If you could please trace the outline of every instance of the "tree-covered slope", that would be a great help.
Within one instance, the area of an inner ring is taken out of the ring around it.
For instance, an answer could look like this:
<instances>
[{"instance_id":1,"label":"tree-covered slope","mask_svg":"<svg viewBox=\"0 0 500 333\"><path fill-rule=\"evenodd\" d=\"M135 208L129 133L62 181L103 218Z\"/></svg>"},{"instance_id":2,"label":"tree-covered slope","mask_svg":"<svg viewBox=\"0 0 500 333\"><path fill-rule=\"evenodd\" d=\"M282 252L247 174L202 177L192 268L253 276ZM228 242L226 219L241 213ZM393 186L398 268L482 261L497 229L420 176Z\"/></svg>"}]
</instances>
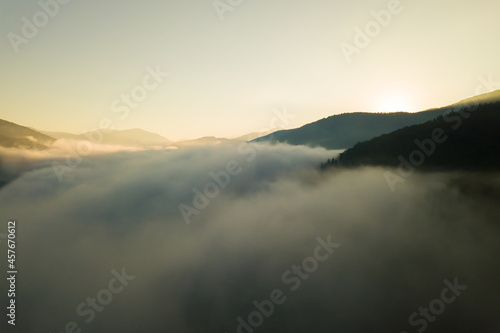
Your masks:
<instances>
[{"instance_id":1,"label":"tree-covered slope","mask_svg":"<svg viewBox=\"0 0 500 333\"><path fill-rule=\"evenodd\" d=\"M337 164L345 166L373 165L384 166L398 166L403 165L425 169L500 169L500 102L484 104L465 105L433 120L417 125L410 126L357 144L340 155Z\"/></svg>"}]
</instances>

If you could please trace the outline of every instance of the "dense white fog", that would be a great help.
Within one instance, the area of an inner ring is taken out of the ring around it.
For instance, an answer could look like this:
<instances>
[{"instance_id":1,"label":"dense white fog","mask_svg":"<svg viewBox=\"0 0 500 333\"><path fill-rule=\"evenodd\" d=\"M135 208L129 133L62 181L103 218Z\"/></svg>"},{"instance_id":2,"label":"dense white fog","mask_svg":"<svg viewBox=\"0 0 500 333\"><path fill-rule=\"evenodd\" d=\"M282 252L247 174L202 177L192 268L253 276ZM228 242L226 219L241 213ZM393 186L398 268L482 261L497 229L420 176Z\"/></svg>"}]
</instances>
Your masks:
<instances>
[{"instance_id":1,"label":"dense white fog","mask_svg":"<svg viewBox=\"0 0 500 333\"><path fill-rule=\"evenodd\" d=\"M2 170L16 176L16 169L24 171L19 177L0 189L0 216L17 220L18 265L17 300L18 331L29 332L241 332L497 332L500 328L500 285L498 261L500 228L498 203L499 175L416 173L391 191L384 177L385 170L377 168L347 169L320 172L318 166L334 154L325 150L290 146L224 145L167 150L124 152L86 156L74 167L68 166L64 156L3 154ZM54 161L67 166L61 180L54 170Z\"/></svg>"}]
</instances>

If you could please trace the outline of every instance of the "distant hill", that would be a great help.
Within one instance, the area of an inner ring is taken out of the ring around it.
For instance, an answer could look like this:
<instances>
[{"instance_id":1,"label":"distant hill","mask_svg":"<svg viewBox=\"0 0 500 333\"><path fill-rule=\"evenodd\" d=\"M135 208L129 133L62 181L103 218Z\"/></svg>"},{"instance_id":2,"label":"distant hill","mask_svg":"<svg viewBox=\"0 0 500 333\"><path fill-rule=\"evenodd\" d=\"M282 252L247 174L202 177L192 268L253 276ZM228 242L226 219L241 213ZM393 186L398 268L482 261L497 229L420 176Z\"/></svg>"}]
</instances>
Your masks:
<instances>
[{"instance_id":1,"label":"distant hill","mask_svg":"<svg viewBox=\"0 0 500 333\"><path fill-rule=\"evenodd\" d=\"M362 112L352 113L347 113L331 116L295 129L278 131L254 140L252 142L284 142L294 145L299 145L320 146L329 149L346 149L352 147L357 143L408 126L425 122L436 118L450 111L459 104L475 102L483 103L500 98L500 91L496 91L491 93L477 96L446 107L428 110L415 113L400 112L392 113L366 113Z\"/></svg>"},{"instance_id":2,"label":"distant hill","mask_svg":"<svg viewBox=\"0 0 500 333\"><path fill-rule=\"evenodd\" d=\"M103 139L102 143L105 144L115 145L132 146L150 147L155 146L165 146L170 144L173 142L158 134L139 129L131 129L129 130L109 130L103 131Z\"/></svg>"},{"instance_id":3,"label":"distant hill","mask_svg":"<svg viewBox=\"0 0 500 333\"><path fill-rule=\"evenodd\" d=\"M81 138L81 136L80 135L64 132L57 132L45 131L39 130L39 132L54 138L57 139L69 139L80 140Z\"/></svg>"},{"instance_id":4,"label":"distant hill","mask_svg":"<svg viewBox=\"0 0 500 333\"><path fill-rule=\"evenodd\" d=\"M277 131L277 129L272 129L274 130L270 130L263 132L254 132L234 138L234 140L250 141L267 135Z\"/></svg>"},{"instance_id":5,"label":"distant hill","mask_svg":"<svg viewBox=\"0 0 500 333\"><path fill-rule=\"evenodd\" d=\"M208 137L203 137L198 139L181 141L176 142L172 144L172 146L179 147L195 146L210 145L228 144L229 143L244 142L243 140L233 139L219 138L211 136L206 136Z\"/></svg>"},{"instance_id":6,"label":"distant hill","mask_svg":"<svg viewBox=\"0 0 500 333\"><path fill-rule=\"evenodd\" d=\"M173 142L158 134L139 129L130 129L128 130L111 130L91 131L80 135L63 132L43 132L58 139L87 140L91 138L103 144L114 145L147 147L162 146L168 146Z\"/></svg>"},{"instance_id":7,"label":"distant hill","mask_svg":"<svg viewBox=\"0 0 500 333\"><path fill-rule=\"evenodd\" d=\"M30 150L43 150L49 148L56 140L55 138L48 136L30 128L10 122L4 120L0 120L0 147ZM18 169L13 168L9 163L5 163L4 157L0 155L0 188L1 188L16 178L23 172L22 168ZM22 165L24 158L20 157L16 162Z\"/></svg>"},{"instance_id":8,"label":"distant hill","mask_svg":"<svg viewBox=\"0 0 500 333\"><path fill-rule=\"evenodd\" d=\"M466 108L461 112L451 112L434 120L400 129L388 134L382 135L367 141L360 143L340 154L337 163L342 166L359 166L364 165L387 166L399 166L402 162L421 169L438 169L477 170L500 169L500 102L481 103L475 111L469 113Z\"/></svg>"},{"instance_id":9,"label":"distant hill","mask_svg":"<svg viewBox=\"0 0 500 333\"><path fill-rule=\"evenodd\" d=\"M47 148L56 140L54 138L24 126L0 119L0 146L10 148L15 148L37 150L42 150Z\"/></svg>"}]
</instances>

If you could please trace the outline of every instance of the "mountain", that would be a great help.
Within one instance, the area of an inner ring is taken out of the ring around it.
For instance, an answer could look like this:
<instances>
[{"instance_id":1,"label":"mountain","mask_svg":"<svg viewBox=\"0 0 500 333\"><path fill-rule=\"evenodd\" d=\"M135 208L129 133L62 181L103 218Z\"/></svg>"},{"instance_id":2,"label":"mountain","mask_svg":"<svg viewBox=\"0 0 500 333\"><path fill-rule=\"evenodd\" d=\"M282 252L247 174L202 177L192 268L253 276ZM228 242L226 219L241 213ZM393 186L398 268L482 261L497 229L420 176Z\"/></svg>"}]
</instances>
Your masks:
<instances>
[{"instance_id":1,"label":"mountain","mask_svg":"<svg viewBox=\"0 0 500 333\"><path fill-rule=\"evenodd\" d=\"M37 150L42 150L48 148L56 139L52 137L44 134L30 128L0 119L0 146L10 148L15 148Z\"/></svg>"},{"instance_id":2,"label":"mountain","mask_svg":"<svg viewBox=\"0 0 500 333\"><path fill-rule=\"evenodd\" d=\"M472 105L476 103L481 104L486 104L491 102L500 101L500 90L496 90L491 92L474 96L471 97L458 102L452 105L453 106L468 105Z\"/></svg>"},{"instance_id":3,"label":"mountain","mask_svg":"<svg viewBox=\"0 0 500 333\"><path fill-rule=\"evenodd\" d=\"M278 131L252 141L257 142L283 142L294 145L301 145L318 146L330 149L345 149L351 147L358 142L363 141L378 135L390 132L399 128L410 125L423 122L434 118L444 113L444 110L432 110L416 113L399 112L393 113L369 113L363 112L347 113L331 116L295 129Z\"/></svg>"},{"instance_id":4,"label":"mountain","mask_svg":"<svg viewBox=\"0 0 500 333\"><path fill-rule=\"evenodd\" d=\"M57 139L46 135L30 128L0 119L0 147L36 150L43 150L49 148ZM6 161L4 156L0 156L0 188L1 188L19 176L23 171L24 157L17 158L14 160ZM12 166L16 164L16 168Z\"/></svg>"},{"instance_id":5,"label":"mountain","mask_svg":"<svg viewBox=\"0 0 500 333\"><path fill-rule=\"evenodd\" d=\"M172 146L179 147L195 146L210 145L229 144L227 143L245 142L242 140L236 139L216 138L218 137L208 136L207 137L203 137L198 139L181 141L176 142L172 144Z\"/></svg>"},{"instance_id":6,"label":"mountain","mask_svg":"<svg viewBox=\"0 0 500 333\"><path fill-rule=\"evenodd\" d=\"M40 130L39 132L54 138L57 139L65 139L82 140L81 135L74 134L65 132L60 132L42 131Z\"/></svg>"},{"instance_id":7,"label":"mountain","mask_svg":"<svg viewBox=\"0 0 500 333\"><path fill-rule=\"evenodd\" d=\"M160 135L139 129L131 129L127 130L97 130L84 133L80 135L63 132L43 132L58 139L85 140L93 140L103 144L113 145L130 146L150 147L161 146L161 147L170 145L173 142Z\"/></svg>"},{"instance_id":8,"label":"mountain","mask_svg":"<svg viewBox=\"0 0 500 333\"><path fill-rule=\"evenodd\" d=\"M147 147L160 146L166 146L171 144L173 142L158 134L139 129L130 129L128 130L109 130L101 131L103 135L102 143L112 145L135 146ZM85 134L90 135L97 133L99 131L94 131ZM87 136L84 134L82 135L86 138Z\"/></svg>"},{"instance_id":9,"label":"mountain","mask_svg":"<svg viewBox=\"0 0 500 333\"><path fill-rule=\"evenodd\" d=\"M270 130L263 132L254 132L234 138L236 140L246 141L250 141L267 135L277 131L276 129L272 129L274 130Z\"/></svg>"},{"instance_id":10,"label":"mountain","mask_svg":"<svg viewBox=\"0 0 500 333\"><path fill-rule=\"evenodd\" d=\"M345 149L354 146L356 143L370 139L377 136L391 132L404 127L429 121L446 113L455 108L460 104L465 104L473 102L483 103L500 98L500 91L496 91L491 93L477 96L446 107L427 110L415 113L402 112L390 113L367 113L361 112L351 113L347 113L331 116L295 129L278 131L266 136L253 140L253 142L284 142L294 145L299 145L320 146L329 149Z\"/></svg>"},{"instance_id":11,"label":"mountain","mask_svg":"<svg viewBox=\"0 0 500 333\"><path fill-rule=\"evenodd\" d=\"M407 169L417 168L434 170L438 169L475 170L481 170L500 169L500 101L477 104L463 104L462 108L457 108L453 111L428 122L403 128L358 144L342 153L336 162L342 166L359 166L364 165L387 166L402 166Z\"/></svg>"}]
</instances>

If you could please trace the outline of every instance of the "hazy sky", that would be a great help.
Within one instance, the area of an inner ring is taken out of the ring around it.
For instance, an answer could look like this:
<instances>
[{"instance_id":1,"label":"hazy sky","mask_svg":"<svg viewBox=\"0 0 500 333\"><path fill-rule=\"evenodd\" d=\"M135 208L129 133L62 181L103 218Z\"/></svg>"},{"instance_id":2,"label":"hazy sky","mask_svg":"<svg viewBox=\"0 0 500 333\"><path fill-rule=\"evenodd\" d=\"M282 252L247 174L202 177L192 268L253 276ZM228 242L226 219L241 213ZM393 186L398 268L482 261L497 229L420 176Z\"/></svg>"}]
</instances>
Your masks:
<instances>
[{"instance_id":1,"label":"hazy sky","mask_svg":"<svg viewBox=\"0 0 500 333\"><path fill-rule=\"evenodd\" d=\"M473 94L480 77L494 76L500 82L500 46L498 42L500 2L496 0L462 1L401 0L399 7L391 5L391 1L315 0L302 1L280 0L230 0L220 0L218 13L212 0L188 0L182 1L74 0L46 8L54 17L42 13L38 0L0 1L1 23L0 102L0 118L45 130L80 132L97 128L102 119L108 118L116 129L140 128L159 133L170 139L193 138L208 135L235 136L269 127L276 108L285 109L296 118L274 125L292 128L337 113L357 111L376 111L401 109L412 111L448 104ZM358 50L347 59L341 48L343 42L355 46L356 27L370 28L371 42L358 40ZM397 12L389 17L381 15L382 25L373 24L373 12L389 8ZM133 92L141 101L136 104L133 98L127 107L120 97ZM157 69L170 75L157 76L159 83L147 72Z\"/></svg>"}]
</instances>

